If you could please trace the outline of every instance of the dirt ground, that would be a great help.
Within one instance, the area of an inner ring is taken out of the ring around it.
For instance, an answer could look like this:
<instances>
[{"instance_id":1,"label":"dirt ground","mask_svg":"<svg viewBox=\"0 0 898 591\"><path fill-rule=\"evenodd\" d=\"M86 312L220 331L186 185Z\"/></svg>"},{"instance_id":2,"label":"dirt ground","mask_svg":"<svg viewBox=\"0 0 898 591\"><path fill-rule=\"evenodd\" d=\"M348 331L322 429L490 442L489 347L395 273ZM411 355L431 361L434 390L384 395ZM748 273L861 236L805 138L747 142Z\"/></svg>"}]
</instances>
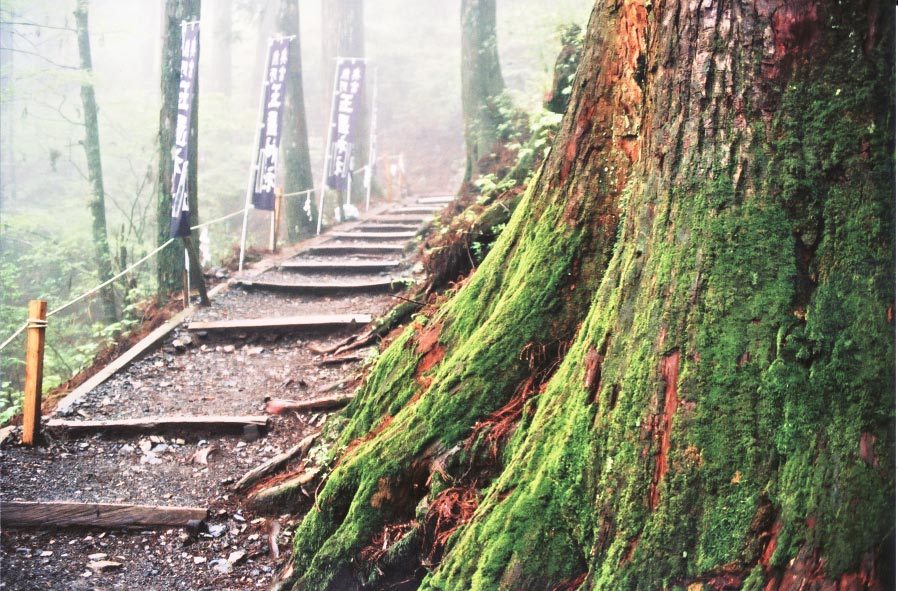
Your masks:
<instances>
[{"instance_id":1,"label":"dirt ground","mask_svg":"<svg viewBox=\"0 0 898 591\"><path fill-rule=\"evenodd\" d=\"M21 446L16 432L0 445L0 500L109 502L208 508L208 520L194 531L183 528L107 529L73 528L33 530L4 528L0 535L0 590L180 590L227 591L269 588L289 558L291 534L308 506L291 507L292 512L279 515L257 515L244 507L245 496L234 492L233 485L243 474L319 430L327 415L295 412L271 418L268 431L258 438L185 431L125 436L104 434L68 436L45 430L43 444L32 448ZM308 399L339 391L333 385L341 383L348 394L372 350L356 352L362 361L325 365L309 345L319 348L337 343L363 327L335 332L239 332L227 334L188 333L184 325L172 331L161 346L105 382L70 407L65 418L73 420L136 418L175 415L262 415L268 398ZM389 294L354 293L323 296L293 296L232 287L215 298L212 307L196 311L191 320L213 320L311 314L365 313L377 317L399 302ZM274 270L254 276L254 280L340 282L362 279L362 275L303 275ZM367 274L367 278L414 277L416 269L409 263L389 273ZM288 465L287 472L302 469L300 460ZM363 258L394 260L397 254Z\"/></svg>"}]
</instances>

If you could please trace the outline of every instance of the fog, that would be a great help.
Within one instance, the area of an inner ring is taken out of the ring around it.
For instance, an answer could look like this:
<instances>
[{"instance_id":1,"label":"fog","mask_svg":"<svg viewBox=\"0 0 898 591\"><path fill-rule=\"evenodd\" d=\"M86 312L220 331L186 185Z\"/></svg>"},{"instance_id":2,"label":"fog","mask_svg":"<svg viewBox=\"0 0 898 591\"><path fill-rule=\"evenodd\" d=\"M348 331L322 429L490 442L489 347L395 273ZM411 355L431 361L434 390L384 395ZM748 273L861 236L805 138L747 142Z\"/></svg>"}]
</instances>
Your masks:
<instances>
[{"instance_id":1,"label":"fog","mask_svg":"<svg viewBox=\"0 0 898 591\"><path fill-rule=\"evenodd\" d=\"M73 15L75 0L1 0L2 30L0 108L0 161L0 339L5 340L23 320L26 300L46 297L53 306L97 284L86 203L90 192L82 143L84 131L79 92L84 73L80 70ZM420 192L456 192L464 167L460 78L460 2L439 0L371 0L365 4L365 54L377 77L377 141L379 157L403 157L409 189ZM118 269L155 247L156 222L154 196L160 104L160 76L163 0L92 0L89 5L89 23L110 244ZM202 7L199 79L199 214L201 222L242 209L258 117L259 89L266 41L273 31L278 1L207 0ZM579 0L498 0L498 44L504 79L515 106L535 114L552 80L552 69L559 46L559 27L569 23L586 24L593 1ZM312 166L316 187L320 182L333 64L323 64L321 1L300 0L302 72ZM213 265L231 253L239 237L238 218L211 228ZM90 357L94 345L64 355L55 381ZM152 293L152 266L148 264L134 283L146 295ZM264 243L265 226L255 219L250 242ZM86 326L97 319L87 305L75 313ZM15 345L0 353L7 358L21 355Z\"/></svg>"}]
</instances>

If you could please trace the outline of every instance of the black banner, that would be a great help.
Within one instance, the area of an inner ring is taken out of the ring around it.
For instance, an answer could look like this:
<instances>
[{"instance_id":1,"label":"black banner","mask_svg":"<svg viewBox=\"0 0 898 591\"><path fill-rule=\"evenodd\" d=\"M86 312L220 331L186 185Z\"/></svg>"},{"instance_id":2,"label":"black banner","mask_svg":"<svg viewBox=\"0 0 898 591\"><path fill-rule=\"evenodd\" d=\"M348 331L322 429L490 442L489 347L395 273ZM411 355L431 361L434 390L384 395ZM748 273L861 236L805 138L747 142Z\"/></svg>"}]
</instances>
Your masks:
<instances>
[{"instance_id":1,"label":"black banner","mask_svg":"<svg viewBox=\"0 0 898 591\"><path fill-rule=\"evenodd\" d=\"M260 129L252 201L253 206L257 209L271 211L275 210L275 192L283 111L283 103L290 44L291 38L271 39L269 47L268 67L263 80L264 88L262 118Z\"/></svg>"},{"instance_id":2,"label":"black banner","mask_svg":"<svg viewBox=\"0 0 898 591\"><path fill-rule=\"evenodd\" d=\"M328 162L326 174L326 183L328 187L342 191L346 189L346 183L350 168L355 136L358 132L359 116L362 109L362 89L364 88L365 64L364 60L357 58L337 58L336 79L332 104L332 119L330 123L330 144L325 152Z\"/></svg>"},{"instance_id":3,"label":"black banner","mask_svg":"<svg viewBox=\"0 0 898 591\"><path fill-rule=\"evenodd\" d=\"M190 217L188 193L189 141L192 112L192 105L196 87L196 77L198 65L200 22L182 22L181 62L177 116L175 130L175 144L172 151L173 171L171 188L172 204L171 237L182 237L190 235Z\"/></svg>"}]
</instances>

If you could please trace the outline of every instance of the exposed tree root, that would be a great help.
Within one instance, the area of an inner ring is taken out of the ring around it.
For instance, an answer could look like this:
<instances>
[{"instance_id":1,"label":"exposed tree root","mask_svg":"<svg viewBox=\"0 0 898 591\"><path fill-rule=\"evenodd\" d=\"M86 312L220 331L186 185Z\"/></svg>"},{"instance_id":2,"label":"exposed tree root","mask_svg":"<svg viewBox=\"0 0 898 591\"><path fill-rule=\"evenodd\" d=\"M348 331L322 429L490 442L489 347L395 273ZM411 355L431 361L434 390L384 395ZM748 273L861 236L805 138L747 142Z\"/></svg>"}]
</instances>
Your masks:
<instances>
[{"instance_id":1,"label":"exposed tree root","mask_svg":"<svg viewBox=\"0 0 898 591\"><path fill-rule=\"evenodd\" d=\"M429 551L425 559L426 563L433 565L439 562L447 541L459 527L470 521L479 504L480 499L477 490L472 486L465 487L461 486L447 489L442 492L431 502L424 520L425 542L425 548L429 547Z\"/></svg>"},{"instance_id":2,"label":"exposed tree root","mask_svg":"<svg viewBox=\"0 0 898 591\"><path fill-rule=\"evenodd\" d=\"M246 489L259 480L275 472L283 467L292 460L305 456L318 436L318 433L306 437L295 446L287 451L277 455L255 468L247 472L234 486L234 490L238 491Z\"/></svg>"}]
</instances>

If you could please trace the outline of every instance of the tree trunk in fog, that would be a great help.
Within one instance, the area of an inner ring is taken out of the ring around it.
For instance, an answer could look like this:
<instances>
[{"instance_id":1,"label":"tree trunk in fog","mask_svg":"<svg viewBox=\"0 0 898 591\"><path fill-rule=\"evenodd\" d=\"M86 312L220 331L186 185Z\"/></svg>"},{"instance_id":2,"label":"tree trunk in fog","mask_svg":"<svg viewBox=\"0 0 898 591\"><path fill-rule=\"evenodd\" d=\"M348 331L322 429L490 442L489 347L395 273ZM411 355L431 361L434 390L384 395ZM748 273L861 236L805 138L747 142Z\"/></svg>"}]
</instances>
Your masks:
<instances>
[{"instance_id":1,"label":"tree trunk in fog","mask_svg":"<svg viewBox=\"0 0 898 591\"><path fill-rule=\"evenodd\" d=\"M281 0L278 20L281 33L285 36L296 36L290 46L289 67L286 77L286 93L284 97L283 132L282 143L284 175L284 193L288 194L314 188L309 151L307 126L304 103L301 50L299 0ZM289 241L295 241L315 233L317 216L314 195L285 196L286 221Z\"/></svg>"},{"instance_id":2,"label":"tree trunk in fog","mask_svg":"<svg viewBox=\"0 0 898 591\"><path fill-rule=\"evenodd\" d=\"M481 157L494 151L499 140L498 127L503 120L496 102L505 89L499 61L496 32L496 0L461 0L462 61L462 103L466 158L464 182L472 180L478 174L477 165Z\"/></svg>"},{"instance_id":3,"label":"tree trunk in fog","mask_svg":"<svg viewBox=\"0 0 898 591\"><path fill-rule=\"evenodd\" d=\"M363 0L321 0L323 73L325 100L325 113L330 116L333 93L333 81L337 57L365 58L364 11ZM365 86L359 94L362 110L358 117L352 157L352 170L359 169L367 164L369 151L369 110L367 105L370 83L373 79L373 64L368 63L366 69L366 79ZM353 176L352 191L352 201L358 204L365 194L361 174Z\"/></svg>"},{"instance_id":4,"label":"tree trunk in fog","mask_svg":"<svg viewBox=\"0 0 898 591\"><path fill-rule=\"evenodd\" d=\"M765 3L598 0L592 13L570 103L551 151L486 260L443 307L406 329L379 358L350 407L329 474L294 539L293 589L356 589L365 584L434 590L746 589L753 591L894 589L895 342L894 11L883 1L775 0Z\"/></svg>"},{"instance_id":5,"label":"tree trunk in fog","mask_svg":"<svg viewBox=\"0 0 898 591\"><path fill-rule=\"evenodd\" d=\"M85 137L82 143L85 150L91 193L89 204L92 220L92 235L99 282L104 283L112 277L112 265L107 233L104 189L97 112L97 106L94 89L88 19L89 0L78 0L75 16L80 64L84 77L81 86L81 97L84 114ZM114 286L108 285L101 290L105 323L110 324L117 322L117 315Z\"/></svg>"},{"instance_id":6,"label":"tree trunk in fog","mask_svg":"<svg viewBox=\"0 0 898 591\"><path fill-rule=\"evenodd\" d=\"M231 92L231 78L232 62L231 58L232 32L232 0L217 0L208 5L209 10L212 14L212 39L210 59L212 63L211 76L207 83L208 90L230 96Z\"/></svg>"},{"instance_id":7,"label":"tree trunk in fog","mask_svg":"<svg viewBox=\"0 0 898 591\"><path fill-rule=\"evenodd\" d=\"M165 35L163 41L161 83L162 94L159 130L159 160L157 170L157 244L161 245L169 240L172 209L171 188L173 169L172 151L176 126L181 57L181 22L200 19L200 0L166 0L164 19ZM180 243L176 243L157 254L157 279L159 295L166 295L181 289L183 272L185 268L184 251ZM196 225L198 218L197 157L199 77L197 73L197 86L193 101L189 143L188 190L191 225ZM191 278L193 285L199 285L202 280L202 269L191 268ZM196 245L198 241L194 231L192 244ZM197 64L200 58L198 53Z\"/></svg>"},{"instance_id":8,"label":"tree trunk in fog","mask_svg":"<svg viewBox=\"0 0 898 591\"><path fill-rule=\"evenodd\" d=\"M257 27L256 52L253 71L257 73L253 79L255 83L254 88L258 91L264 78L264 69L266 62L270 36L275 33L275 29L277 24L278 4L280 0L260 0L258 3L258 11L257 16L258 20ZM254 108L258 108L258 104L253 104ZM250 96L255 96L251 92Z\"/></svg>"},{"instance_id":9,"label":"tree trunk in fog","mask_svg":"<svg viewBox=\"0 0 898 591\"><path fill-rule=\"evenodd\" d=\"M8 203L15 200L16 193L15 172L14 139L15 116L11 107L14 101L15 91L13 80L14 54L13 37L13 29L11 25L0 23L0 98L0 127L0 177L0 202Z\"/></svg>"}]
</instances>

